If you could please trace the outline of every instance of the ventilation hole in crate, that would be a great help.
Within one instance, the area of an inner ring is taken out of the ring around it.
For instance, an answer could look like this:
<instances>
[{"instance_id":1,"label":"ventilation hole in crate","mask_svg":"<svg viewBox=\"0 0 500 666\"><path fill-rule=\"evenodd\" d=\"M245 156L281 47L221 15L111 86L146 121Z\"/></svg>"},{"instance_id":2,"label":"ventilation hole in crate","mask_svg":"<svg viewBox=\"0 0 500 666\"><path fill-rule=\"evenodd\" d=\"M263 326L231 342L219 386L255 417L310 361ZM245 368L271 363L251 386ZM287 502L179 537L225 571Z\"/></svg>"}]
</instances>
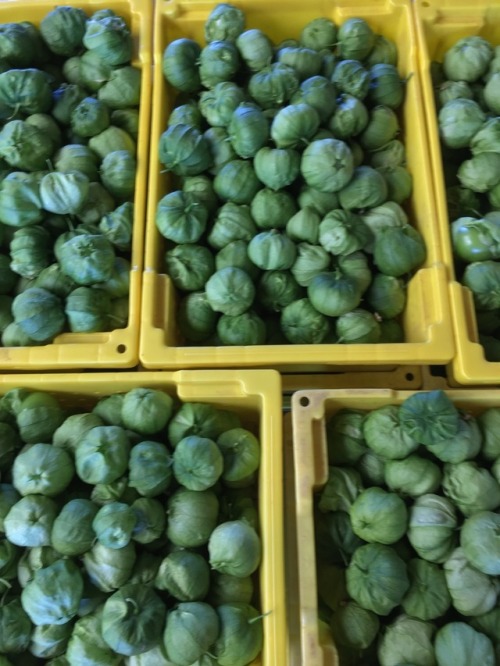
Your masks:
<instances>
[{"instance_id":1,"label":"ventilation hole in crate","mask_svg":"<svg viewBox=\"0 0 500 666\"><path fill-rule=\"evenodd\" d=\"M310 402L309 398L305 396L304 396L300 398L299 402L301 406L305 407L309 406Z\"/></svg>"},{"instance_id":2,"label":"ventilation hole in crate","mask_svg":"<svg viewBox=\"0 0 500 666\"><path fill-rule=\"evenodd\" d=\"M126 352L127 350L127 346L124 344L119 344L116 349L116 351L120 354L122 354Z\"/></svg>"},{"instance_id":3,"label":"ventilation hole in crate","mask_svg":"<svg viewBox=\"0 0 500 666\"><path fill-rule=\"evenodd\" d=\"M413 373L411 372L407 372L405 375L405 379L409 382L413 381L414 379L415 378Z\"/></svg>"}]
</instances>

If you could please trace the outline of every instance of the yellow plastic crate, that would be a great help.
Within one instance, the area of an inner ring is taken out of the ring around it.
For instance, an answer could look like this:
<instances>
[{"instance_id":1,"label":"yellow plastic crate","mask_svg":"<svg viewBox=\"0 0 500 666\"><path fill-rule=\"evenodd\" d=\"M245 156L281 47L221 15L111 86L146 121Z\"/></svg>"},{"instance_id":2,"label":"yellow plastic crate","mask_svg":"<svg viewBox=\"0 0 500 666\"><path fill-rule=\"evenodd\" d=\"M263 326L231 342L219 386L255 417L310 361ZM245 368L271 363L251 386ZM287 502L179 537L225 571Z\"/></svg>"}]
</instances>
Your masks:
<instances>
[{"instance_id":1,"label":"yellow plastic crate","mask_svg":"<svg viewBox=\"0 0 500 666\"><path fill-rule=\"evenodd\" d=\"M313 511L313 494L325 486L328 476L328 466L325 421L340 409L372 410L390 404L400 404L415 392L386 389L342 389L336 390L297 391L292 398L293 452L295 499L295 525L291 528L296 530L296 554L298 585L298 599L290 609L290 613L299 608L299 617L290 618L290 624L300 627L300 645L295 644L295 650L300 649L301 660L293 662L302 666L340 666L337 652L328 626L318 618L317 587ZM474 414L493 406L500 406L500 389L447 389L434 382L430 386L443 389L457 407Z\"/></svg>"},{"instance_id":2,"label":"yellow plastic crate","mask_svg":"<svg viewBox=\"0 0 500 666\"><path fill-rule=\"evenodd\" d=\"M284 495L285 517L284 533L286 557L285 562L285 572L287 623L287 666L301 666L300 632L300 616L297 550L297 531L295 497L295 478L293 460L293 440L291 411L283 416L283 445L284 467Z\"/></svg>"},{"instance_id":3,"label":"yellow plastic crate","mask_svg":"<svg viewBox=\"0 0 500 666\"><path fill-rule=\"evenodd\" d=\"M291 409L291 402L295 392L301 390L349 389L358 388L368 389L381 388L387 388L403 390L415 390L423 387L427 376L428 370L426 366L399 366L395 369L390 371L379 370L350 372L333 372L326 374L319 373L313 374L298 373L298 374L289 373L281 375L283 400L283 410L287 412ZM287 506L287 518L289 514L289 507ZM289 496L287 502L291 500Z\"/></svg>"},{"instance_id":4,"label":"yellow plastic crate","mask_svg":"<svg viewBox=\"0 0 500 666\"><path fill-rule=\"evenodd\" d=\"M89 15L95 11L105 8L112 9L126 20L132 32L134 43L133 65L141 69L141 89L139 127L137 146L137 171L134 200L134 223L132 243L128 326L108 332L88 333L64 333L56 337L51 344L31 347L0 347L0 369L11 371L55 370L85 368L127 368L135 366L138 360L140 313L144 243L151 108L151 68L153 5L149 0L65 0L64 4L81 8ZM45 0L1 0L0 5L0 23L28 20L38 26L45 15L54 8L56 3Z\"/></svg>"},{"instance_id":5,"label":"yellow plastic crate","mask_svg":"<svg viewBox=\"0 0 500 666\"><path fill-rule=\"evenodd\" d=\"M445 52L456 40L469 35L480 35L496 44L500 44L500 5L482 0L473 3L468 0L416 0L413 6L416 27L419 58L419 70L421 78L434 184L436 213L443 256L448 269L451 312L455 339L456 353L452 361L451 368L454 379L461 384L500 384L500 362L490 362L486 360L483 347L479 342L472 292L457 281L455 277L452 248L449 230L450 221L448 215L436 108L430 74L430 61L441 61Z\"/></svg>"},{"instance_id":6,"label":"yellow plastic crate","mask_svg":"<svg viewBox=\"0 0 500 666\"><path fill-rule=\"evenodd\" d=\"M289 396L300 390L352 388L384 388L403 389L407 390L421 388L423 383L423 374L426 368L422 366L399 366L393 370L389 371L375 370L371 372L367 371L351 372L350 371L324 374L289 373L282 376L282 386L283 394Z\"/></svg>"},{"instance_id":7,"label":"yellow plastic crate","mask_svg":"<svg viewBox=\"0 0 500 666\"><path fill-rule=\"evenodd\" d=\"M417 366L399 366L396 370L390 371L332 373L328 374L290 374L282 375L281 380L283 395L283 408L287 411L283 416L283 450L285 501L285 579L287 618L287 641L288 657L287 666L302 666L300 644L300 623L299 578L297 543L297 530L294 461L291 402L296 391L306 391L350 389L389 388L401 390L413 390L425 387L432 382L432 386L441 388L441 381L437 378L427 376L429 371L427 367Z\"/></svg>"},{"instance_id":8,"label":"yellow plastic crate","mask_svg":"<svg viewBox=\"0 0 500 666\"><path fill-rule=\"evenodd\" d=\"M244 427L250 428L258 435L261 445L261 462L258 481L260 532L262 544L262 559L259 571L259 597L264 636L263 651L251 666L274 666L286 664L286 626L284 572L282 429L280 376L272 370L258 370L240 371L223 370L219 371L179 371L172 373L149 372L79 373L0 376L0 395L16 387L49 392L54 395L66 406L87 409L93 406L100 397L128 391L137 387L145 387L164 391L182 401L203 402L234 411L240 416Z\"/></svg>"},{"instance_id":9,"label":"yellow plastic crate","mask_svg":"<svg viewBox=\"0 0 500 666\"><path fill-rule=\"evenodd\" d=\"M382 0L376 3L365 0L343 0L329 5L322 0L292 0L270 4L265 0L234 0L234 4L245 12L248 26L263 29L276 43L287 37L297 37L304 24L315 17L328 16L338 24L350 17L364 17L373 29L396 42L400 53L399 72L408 79L406 100L402 114L409 167L414 178L414 193L408 207L412 221L424 237L428 251L427 261L409 282L407 306L403 321L407 342L394 344L322 345L269 345L226 347L184 346L176 327L176 293L168 276L163 273L163 259L166 243L155 227L155 214L158 201L172 188L168 175L162 174L158 156L158 143L174 101L174 94L165 81L161 69L162 53L169 42L183 36L203 42L203 25L215 2L199 0L158 0L156 4L154 43L154 86L143 302L141 320L140 361L146 368L274 367L282 371L324 372L340 366L392 366L399 364L447 363L454 355L452 329L448 302L447 279L435 219L429 158L425 148L426 143L422 96L417 69L416 40L410 2L406 0Z\"/></svg>"}]
</instances>

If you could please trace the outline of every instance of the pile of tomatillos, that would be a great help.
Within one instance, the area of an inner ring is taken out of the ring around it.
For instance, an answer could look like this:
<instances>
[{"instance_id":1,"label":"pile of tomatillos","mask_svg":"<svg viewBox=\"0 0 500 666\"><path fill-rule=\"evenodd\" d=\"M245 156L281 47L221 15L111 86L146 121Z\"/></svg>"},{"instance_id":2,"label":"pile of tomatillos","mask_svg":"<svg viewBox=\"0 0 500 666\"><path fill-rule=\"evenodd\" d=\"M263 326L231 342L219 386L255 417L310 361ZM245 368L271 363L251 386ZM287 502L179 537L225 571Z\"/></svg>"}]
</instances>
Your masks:
<instances>
[{"instance_id":1,"label":"pile of tomatillos","mask_svg":"<svg viewBox=\"0 0 500 666\"><path fill-rule=\"evenodd\" d=\"M263 632L254 583L262 557L258 521L257 478L260 461L260 443L256 435L242 426L238 414L205 403L181 402L161 390L136 388L99 399L89 411L65 411L56 397L48 393L15 388L0 398L0 666L48 664L52 666L210 666L246 666L261 652Z\"/></svg>"},{"instance_id":2,"label":"pile of tomatillos","mask_svg":"<svg viewBox=\"0 0 500 666\"><path fill-rule=\"evenodd\" d=\"M452 247L458 279L472 291L477 321L479 340L483 344L486 360L500 361L500 235L500 47L477 35L462 38L453 44L444 54L442 63L432 63L439 131L441 140Z\"/></svg>"},{"instance_id":3,"label":"pile of tomatillos","mask_svg":"<svg viewBox=\"0 0 500 666\"><path fill-rule=\"evenodd\" d=\"M205 46L189 38L174 39L164 49L162 67L166 81L179 93L159 142L160 167L173 175L170 190L157 203L155 223L160 234L167 240L163 266L179 294L177 321L183 340L190 344L227 345L397 342L405 339L399 317L406 306L406 281L427 257L422 235L411 225L403 206L412 191L412 176L407 169L399 115L405 96L405 84L397 70L398 53L394 42L375 32L363 18L349 18L337 26L327 17L317 17L305 25L298 37L276 44L260 28L247 28L243 11L229 4L218 4L204 23Z\"/></svg>"},{"instance_id":4,"label":"pile of tomatillos","mask_svg":"<svg viewBox=\"0 0 500 666\"><path fill-rule=\"evenodd\" d=\"M329 469L328 481L315 497L316 552L320 617L329 624L343 666L401 666L405 664L423 666L496 666L500 660L500 407L481 408L473 414L466 408L458 408L442 390L416 392L399 404L388 404L369 411L347 408L335 412L326 422Z\"/></svg>"},{"instance_id":5,"label":"pile of tomatillos","mask_svg":"<svg viewBox=\"0 0 500 666\"><path fill-rule=\"evenodd\" d=\"M141 71L130 63L134 57L133 37L125 20L110 9L100 9L88 15L82 9L72 6L58 6L45 15L38 27L28 21L0 24L0 325L1 345L10 347L47 344L62 332L90 333L125 327L128 320L135 179Z\"/></svg>"}]
</instances>

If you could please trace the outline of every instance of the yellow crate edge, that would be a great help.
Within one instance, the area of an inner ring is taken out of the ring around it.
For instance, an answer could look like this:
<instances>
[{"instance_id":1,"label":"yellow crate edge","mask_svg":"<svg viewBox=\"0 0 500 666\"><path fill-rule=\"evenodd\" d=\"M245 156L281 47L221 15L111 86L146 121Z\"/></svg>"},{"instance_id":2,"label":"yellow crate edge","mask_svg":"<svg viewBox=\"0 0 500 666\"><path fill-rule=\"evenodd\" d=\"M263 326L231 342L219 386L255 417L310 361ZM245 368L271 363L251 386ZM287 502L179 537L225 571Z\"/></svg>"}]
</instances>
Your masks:
<instances>
[{"instance_id":1,"label":"yellow crate edge","mask_svg":"<svg viewBox=\"0 0 500 666\"><path fill-rule=\"evenodd\" d=\"M302 371L307 372L327 372L349 366L379 367L383 370L396 365L406 364L413 365L445 364L451 361L455 352L445 267L441 264L420 270L413 280L413 288L418 289L422 299L429 294L429 286L434 286L433 292L434 298L427 301L424 306L435 313L439 311L439 319L427 328L431 342L415 342L347 345L335 344L307 345L265 345L250 347L209 347L205 346L179 347L165 345L163 328L152 325L158 311L166 309L171 305L164 305L154 284L158 279L167 278L150 271L144 272L139 361L145 368L174 370L180 367L190 368L229 367L273 367L285 373ZM421 313L410 313L405 314L417 319Z\"/></svg>"},{"instance_id":2,"label":"yellow crate edge","mask_svg":"<svg viewBox=\"0 0 500 666\"><path fill-rule=\"evenodd\" d=\"M456 334L456 344L457 352L451 363L451 375L453 380L462 385L491 385L500 384L500 362L487 361L485 357L484 348L478 341L476 320L472 295L471 291L459 283L450 283L450 295L453 323Z\"/></svg>"}]
</instances>

